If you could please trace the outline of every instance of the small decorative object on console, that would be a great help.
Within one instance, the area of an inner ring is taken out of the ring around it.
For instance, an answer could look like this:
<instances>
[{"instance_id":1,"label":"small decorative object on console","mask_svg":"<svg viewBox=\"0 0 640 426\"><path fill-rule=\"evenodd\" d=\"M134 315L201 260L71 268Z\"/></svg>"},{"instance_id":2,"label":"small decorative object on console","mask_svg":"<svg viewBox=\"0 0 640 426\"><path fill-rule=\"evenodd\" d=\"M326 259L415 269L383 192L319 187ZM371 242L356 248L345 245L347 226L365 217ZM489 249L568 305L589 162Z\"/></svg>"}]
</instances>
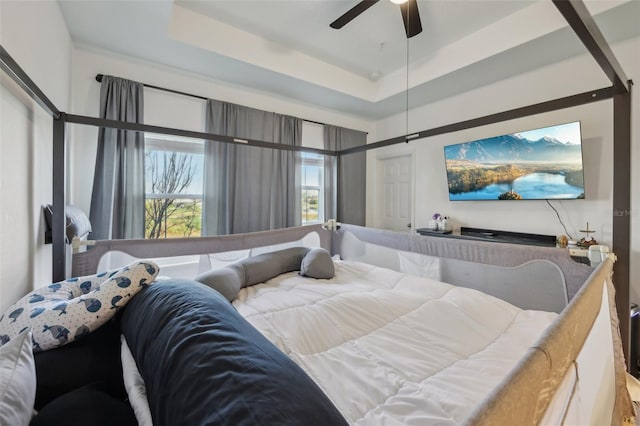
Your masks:
<instances>
[{"instance_id":1,"label":"small decorative object on console","mask_svg":"<svg viewBox=\"0 0 640 426\"><path fill-rule=\"evenodd\" d=\"M445 232L447 231L451 231L451 222L448 216L441 216L438 226L438 230Z\"/></svg>"},{"instance_id":2,"label":"small decorative object on console","mask_svg":"<svg viewBox=\"0 0 640 426\"><path fill-rule=\"evenodd\" d=\"M429 223L428 229L433 230L438 230L438 220L439 222L441 215L438 213L434 213L436 214L433 214L431 219Z\"/></svg>"},{"instance_id":3,"label":"small decorative object on console","mask_svg":"<svg viewBox=\"0 0 640 426\"><path fill-rule=\"evenodd\" d=\"M415 230L422 235L445 234L450 234L452 231L452 227L451 220L446 216L442 215L438 213L434 213L431 218L427 227Z\"/></svg>"},{"instance_id":4,"label":"small decorative object on console","mask_svg":"<svg viewBox=\"0 0 640 426\"><path fill-rule=\"evenodd\" d=\"M449 217L442 215L438 213L434 213L430 221L427 229L429 230L436 231L442 233L446 233L451 231L451 225Z\"/></svg>"},{"instance_id":5,"label":"small decorative object on console","mask_svg":"<svg viewBox=\"0 0 640 426\"><path fill-rule=\"evenodd\" d=\"M594 230L590 230L589 228L589 224L587 221L587 224L586 229L578 231L586 234L586 236L582 238L578 241L577 246L581 248L587 248L593 245L597 245L598 243L594 238L589 235L589 234L594 233L596 232Z\"/></svg>"},{"instance_id":6,"label":"small decorative object on console","mask_svg":"<svg viewBox=\"0 0 640 426\"><path fill-rule=\"evenodd\" d=\"M567 236L565 235L560 235L557 240L558 247L565 248L568 246L569 240Z\"/></svg>"}]
</instances>

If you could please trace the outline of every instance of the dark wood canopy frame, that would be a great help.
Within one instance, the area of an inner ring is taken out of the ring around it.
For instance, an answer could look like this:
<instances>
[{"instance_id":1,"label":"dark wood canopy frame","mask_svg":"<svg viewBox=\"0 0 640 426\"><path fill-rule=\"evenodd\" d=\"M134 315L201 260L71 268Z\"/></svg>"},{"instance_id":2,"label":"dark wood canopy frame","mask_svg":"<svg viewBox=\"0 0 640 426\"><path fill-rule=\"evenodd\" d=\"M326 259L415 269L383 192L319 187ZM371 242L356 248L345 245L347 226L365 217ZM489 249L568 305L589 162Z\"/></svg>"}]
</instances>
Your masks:
<instances>
[{"instance_id":1,"label":"dark wood canopy frame","mask_svg":"<svg viewBox=\"0 0 640 426\"><path fill-rule=\"evenodd\" d=\"M616 301L625 356L629 364L630 290L630 274L631 146L631 90L633 82L628 79L582 0L551 0L612 83L612 86L497 113L400 136L342 151L332 151L283 145L279 144L165 127L123 122L70 114L60 111L56 107L13 59L4 48L0 45L0 67L32 98L53 117L53 153L52 278L56 282L65 278L66 252L65 246L66 158L65 129L67 123L158 133L278 149L312 152L340 157L349 154L456 131L477 127L518 118L613 98L614 179L613 209L613 251L618 256L613 278L616 290ZM154 86L158 89L188 94Z\"/></svg>"}]
</instances>

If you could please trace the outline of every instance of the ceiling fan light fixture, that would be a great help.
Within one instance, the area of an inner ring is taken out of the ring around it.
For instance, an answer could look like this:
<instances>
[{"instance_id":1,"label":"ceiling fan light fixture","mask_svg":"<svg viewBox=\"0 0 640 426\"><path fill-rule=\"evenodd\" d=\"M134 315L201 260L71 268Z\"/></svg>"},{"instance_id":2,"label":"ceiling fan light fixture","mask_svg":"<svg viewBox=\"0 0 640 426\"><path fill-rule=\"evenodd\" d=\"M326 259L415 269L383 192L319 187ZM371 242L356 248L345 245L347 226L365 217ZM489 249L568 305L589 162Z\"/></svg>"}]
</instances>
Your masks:
<instances>
[{"instance_id":1,"label":"ceiling fan light fixture","mask_svg":"<svg viewBox=\"0 0 640 426\"><path fill-rule=\"evenodd\" d=\"M410 38L422 32L422 27L418 7L417 0L389 0L399 6L403 21L407 38ZM330 24L330 28L340 29L364 12L381 0L360 0L358 3Z\"/></svg>"}]
</instances>

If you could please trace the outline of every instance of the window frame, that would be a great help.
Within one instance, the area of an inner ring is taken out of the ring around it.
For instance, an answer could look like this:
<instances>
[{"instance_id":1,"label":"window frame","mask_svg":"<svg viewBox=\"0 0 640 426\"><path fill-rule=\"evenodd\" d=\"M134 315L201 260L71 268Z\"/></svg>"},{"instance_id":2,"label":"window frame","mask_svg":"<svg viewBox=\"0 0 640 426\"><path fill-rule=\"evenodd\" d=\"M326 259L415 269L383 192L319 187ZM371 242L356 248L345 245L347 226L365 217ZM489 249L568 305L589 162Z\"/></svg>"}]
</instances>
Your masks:
<instances>
[{"instance_id":1,"label":"window frame","mask_svg":"<svg viewBox=\"0 0 640 426\"><path fill-rule=\"evenodd\" d=\"M193 139L159 134L148 133L144 135L145 145L145 179L147 172L147 166L146 162L147 154L152 151L183 154L202 155L202 161L196 166L204 172L204 140ZM201 204L204 202L204 177L203 179L200 193L148 193L146 182L145 185L144 199L145 209L145 239L150 239L146 234L147 219L147 200L161 199L176 200L199 200ZM201 228L200 234L193 236L186 236L183 238L197 238L201 236ZM163 237L168 239L173 237ZM202 215L200 219L202 222Z\"/></svg>"},{"instance_id":2,"label":"window frame","mask_svg":"<svg viewBox=\"0 0 640 426\"><path fill-rule=\"evenodd\" d=\"M318 216L317 221L305 221L304 210L301 205L301 224L303 225L320 223L324 223L324 207L325 203L324 196L324 164L325 158L321 155L302 152L300 156L301 183L300 188L301 204L304 198L303 195L303 191L307 191L318 190ZM304 167L306 166L318 167L319 171L318 181L319 185L305 185L305 178Z\"/></svg>"}]
</instances>

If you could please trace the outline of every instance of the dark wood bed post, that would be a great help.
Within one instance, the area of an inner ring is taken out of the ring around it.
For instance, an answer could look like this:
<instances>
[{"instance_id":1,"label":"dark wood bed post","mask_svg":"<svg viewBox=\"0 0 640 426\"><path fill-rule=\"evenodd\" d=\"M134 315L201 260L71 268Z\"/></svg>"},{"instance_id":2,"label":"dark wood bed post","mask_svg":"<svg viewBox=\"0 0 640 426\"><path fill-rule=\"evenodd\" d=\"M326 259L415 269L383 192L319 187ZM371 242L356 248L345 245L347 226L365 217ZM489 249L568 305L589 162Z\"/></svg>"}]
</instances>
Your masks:
<instances>
[{"instance_id":1,"label":"dark wood bed post","mask_svg":"<svg viewBox=\"0 0 640 426\"><path fill-rule=\"evenodd\" d=\"M623 70L582 0L552 0L556 6L612 83L614 89L613 114L614 127L613 134L613 149L614 153L613 168L613 203L612 207L613 223L613 250L618 258L614 268L613 280L616 290L616 303L624 354L629 369L630 337L630 230L631 206L631 91L632 81L627 79Z\"/></svg>"},{"instance_id":2,"label":"dark wood bed post","mask_svg":"<svg viewBox=\"0 0 640 426\"><path fill-rule=\"evenodd\" d=\"M53 118L53 145L52 206L52 281L55 282L66 279L66 249L65 244L66 222L66 199L65 195L66 185L66 163L65 159L66 151L65 139L66 115L62 112L59 118Z\"/></svg>"},{"instance_id":3,"label":"dark wood bed post","mask_svg":"<svg viewBox=\"0 0 640 426\"><path fill-rule=\"evenodd\" d=\"M620 324L620 331L628 370L630 366L630 265L630 243L631 193L630 189L631 177L631 90L632 82L630 81L627 91L622 90L614 96L613 112L614 124L614 155L613 210L613 250L617 257L617 261L614 268L613 279L616 290L616 303Z\"/></svg>"}]
</instances>

